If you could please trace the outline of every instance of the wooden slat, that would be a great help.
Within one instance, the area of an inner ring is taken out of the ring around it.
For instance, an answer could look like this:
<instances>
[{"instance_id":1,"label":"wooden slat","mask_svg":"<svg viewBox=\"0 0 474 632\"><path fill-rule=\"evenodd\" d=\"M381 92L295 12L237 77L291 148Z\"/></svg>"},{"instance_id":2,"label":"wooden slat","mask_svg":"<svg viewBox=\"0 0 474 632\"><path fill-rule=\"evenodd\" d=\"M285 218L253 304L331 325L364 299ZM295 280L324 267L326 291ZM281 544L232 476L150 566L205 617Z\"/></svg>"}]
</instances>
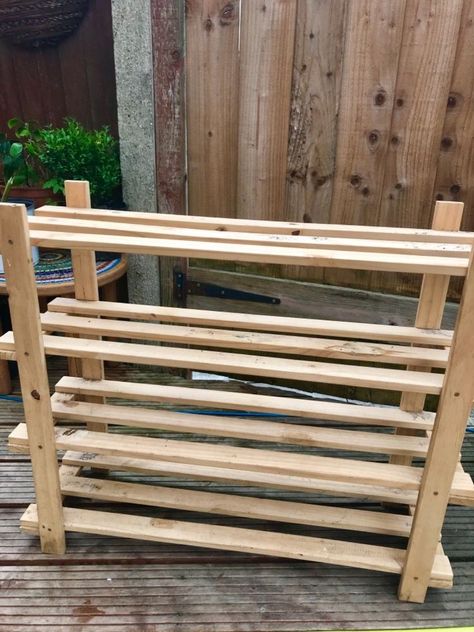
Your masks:
<instances>
[{"instance_id":1,"label":"wooden slat","mask_svg":"<svg viewBox=\"0 0 474 632\"><path fill-rule=\"evenodd\" d=\"M257 263L278 263L290 265L317 266L340 268L352 267L356 269L421 273L436 273L457 276L465 276L468 261L463 258L450 257L371 253L355 251L344 252L314 248L283 248L269 246L236 244L213 244L211 252L208 242L177 241L162 239L74 233L32 230L30 234L32 244L40 247L100 250L111 252L121 251L125 253L148 254L167 256L186 256L203 259L256 262Z\"/></svg>"},{"instance_id":2,"label":"wooden slat","mask_svg":"<svg viewBox=\"0 0 474 632\"><path fill-rule=\"evenodd\" d=\"M238 484L260 488L275 489L314 493L321 493L333 496L385 502L392 502L410 505L416 502L417 494L416 490L411 490L329 480L271 473L239 470L222 467L212 467L182 463L175 463L157 460L149 460L79 452L67 451L63 458L63 463L78 467L130 472L147 475L158 475L217 482L232 485ZM20 448L16 452L25 449Z\"/></svg>"},{"instance_id":3,"label":"wooden slat","mask_svg":"<svg viewBox=\"0 0 474 632\"><path fill-rule=\"evenodd\" d=\"M223 437L229 437L296 445L321 447L371 453L396 454L406 454L414 456L425 457L428 449L428 442L427 438L407 437L379 433L322 428L315 428L301 425L235 418L229 424L229 419L211 415L193 414L160 410L156 411L135 407L105 405L76 402L64 402L54 401L52 405L54 418L69 421L96 422L108 418L109 423L148 429L159 429L177 432L204 434Z\"/></svg>"},{"instance_id":4,"label":"wooden slat","mask_svg":"<svg viewBox=\"0 0 474 632\"><path fill-rule=\"evenodd\" d=\"M219 327L237 327L246 330L255 330L293 334L301 334L369 340L379 340L425 345L451 346L452 330L427 330L404 326L371 324L360 322L336 321L315 319L260 315L220 311L161 307L123 303L80 301L73 299L58 297L48 303L48 311L90 316L95 315L107 317L159 321Z\"/></svg>"},{"instance_id":5,"label":"wooden slat","mask_svg":"<svg viewBox=\"0 0 474 632\"><path fill-rule=\"evenodd\" d=\"M173 521L123 514L72 508L64 508L66 530L70 531L148 540L253 553L376 570L394 573L401 573L405 551L398 549L371 545L350 543L341 541L260 531L249 529ZM452 573L447 557L437 556L430 582L432 586L449 588L452 584ZM21 520L22 528L35 532L38 524L35 505L30 505Z\"/></svg>"},{"instance_id":6,"label":"wooden slat","mask_svg":"<svg viewBox=\"0 0 474 632\"><path fill-rule=\"evenodd\" d=\"M65 549L65 541L61 501L47 369L40 324L39 309L34 272L28 235L27 215L25 205L0 204L1 250L4 262L6 285L9 297L9 305L13 328L19 333L16 348L24 413L31 440L29 448L34 476L35 493L38 501L39 518L41 525L40 534L42 550L47 553L63 553Z\"/></svg>"},{"instance_id":7,"label":"wooden slat","mask_svg":"<svg viewBox=\"0 0 474 632\"><path fill-rule=\"evenodd\" d=\"M179 509L187 511L253 518L261 520L329 527L358 531L408 537L411 526L411 516L363 510L267 499L181 489L174 487L155 486L81 477L66 472L61 477L61 490L64 495L113 502L124 502L148 506Z\"/></svg>"},{"instance_id":8,"label":"wooden slat","mask_svg":"<svg viewBox=\"0 0 474 632\"><path fill-rule=\"evenodd\" d=\"M448 350L383 344L350 342L335 339L315 338L248 332L238 332L230 330L176 326L105 319L87 318L48 312L41 316L43 331L104 336L132 339L153 340L208 347L219 347L295 355L334 358L350 360L377 362L388 364L410 364L418 366L445 367L448 359Z\"/></svg>"},{"instance_id":9,"label":"wooden slat","mask_svg":"<svg viewBox=\"0 0 474 632\"><path fill-rule=\"evenodd\" d=\"M138 364L206 370L214 370L218 366L220 371L240 374L336 384L344 384L390 390L439 394L443 383L443 375L390 369L312 361L285 359L284 363L280 358L194 349L190 350L176 347L157 347L144 344L115 342L44 335L43 339L46 353L50 355L98 359ZM8 351L14 350L13 332L9 332L0 338L2 348Z\"/></svg>"},{"instance_id":10,"label":"wooden slat","mask_svg":"<svg viewBox=\"0 0 474 632\"><path fill-rule=\"evenodd\" d=\"M423 470L419 468L353 460L264 450L252 448L238 448L220 444L218 450L211 444L94 432L84 429L61 427L55 427L56 443L57 449L93 452L114 456L121 456L149 460L155 459L180 463L222 467L271 473L326 479L332 481L367 484L372 484L383 487L418 490ZM9 447L14 450L17 448L21 451L28 443L26 424L19 424L9 436Z\"/></svg>"},{"instance_id":11,"label":"wooden slat","mask_svg":"<svg viewBox=\"0 0 474 632\"><path fill-rule=\"evenodd\" d=\"M71 256L74 279L75 296L76 300L98 301L99 295L95 252L88 250L71 250ZM64 184L65 190L66 204L74 207L87 208L91 207L89 184L87 181L78 181L66 180ZM69 369L74 375L81 374L84 378L100 380L104 378L104 368L103 361L89 358L83 358L78 363L76 359L69 359ZM107 424L103 422L96 422L88 426L90 430L107 431ZM98 403L103 403L103 398L93 397L91 401Z\"/></svg>"},{"instance_id":12,"label":"wooden slat","mask_svg":"<svg viewBox=\"0 0 474 632\"><path fill-rule=\"evenodd\" d=\"M411 490L345 482L261 472L236 470L222 467L211 467L181 463L174 463L157 460L150 460L68 451L63 458L63 463L75 466L120 471L127 471L147 475L159 475L218 482L268 488L307 492L316 492L338 497L376 500L382 502L412 505L416 504L417 494L416 490ZM456 476L451 490L450 503L460 505L473 506L474 496L474 484L461 476Z\"/></svg>"},{"instance_id":13,"label":"wooden slat","mask_svg":"<svg viewBox=\"0 0 474 632\"><path fill-rule=\"evenodd\" d=\"M187 152L188 176L188 208L190 214L233 217L236 213L237 167L237 148L239 105L239 1L224 3L220 0L204 0L188 4L186 15L186 45L189 53L186 57Z\"/></svg>"},{"instance_id":14,"label":"wooden slat","mask_svg":"<svg viewBox=\"0 0 474 632\"><path fill-rule=\"evenodd\" d=\"M458 243L471 245L474 241L474 233L465 231L453 233L448 231L434 231L429 229L379 226L364 226L337 224L325 224L227 218L216 218L201 216L171 215L160 213L154 214L139 212L106 210L100 209L83 210L65 207L44 205L35 211L35 216L41 216L83 219L147 225L152 226L163 226L225 231L267 233L286 235L317 236L373 239L406 240L420 242Z\"/></svg>"},{"instance_id":15,"label":"wooden slat","mask_svg":"<svg viewBox=\"0 0 474 632\"><path fill-rule=\"evenodd\" d=\"M166 227L154 227L152 236L156 238L209 242L210 248L215 243L221 243L276 246L280 247L311 248L346 251L373 252L400 254L413 254L429 256L442 256L468 258L472 247L464 244L452 244L381 240L318 236L273 235L266 233L252 233ZM150 237L150 227L142 225L64 218L31 217L29 223L31 230L67 232L99 235Z\"/></svg>"},{"instance_id":16,"label":"wooden slat","mask_svg":"<svg viewBox=\"0 0 474 632\"><path fill-rule=\"evenodd\" d=\"M284 218L288 133L297 0L274 0L270 3L242 0L241 5L240 44L240 81L237 200L238 217Z\"/></svg>"},{"instance_id":17,"label":"wooden slat","mask_svg":"<svg viewBox=\"0 0 474 632\"><path fill-rule=\"evenodd\" d=\"M263 395L257 395L245 393L222 392L218 390L171 386L166 385L123 382L107 380L103 381L93 381L65 376L56 385L56 390L61 393L85 395L92 395L96 394L111 397L154 402L216 407L220 409L262 412L276 412L285 415L369 425L385 425L399 427L414 427L427 430L432 428L434 414L427 412L413 414L404 412L397 408L368 406Z\"/></svg>"}]
</instances>

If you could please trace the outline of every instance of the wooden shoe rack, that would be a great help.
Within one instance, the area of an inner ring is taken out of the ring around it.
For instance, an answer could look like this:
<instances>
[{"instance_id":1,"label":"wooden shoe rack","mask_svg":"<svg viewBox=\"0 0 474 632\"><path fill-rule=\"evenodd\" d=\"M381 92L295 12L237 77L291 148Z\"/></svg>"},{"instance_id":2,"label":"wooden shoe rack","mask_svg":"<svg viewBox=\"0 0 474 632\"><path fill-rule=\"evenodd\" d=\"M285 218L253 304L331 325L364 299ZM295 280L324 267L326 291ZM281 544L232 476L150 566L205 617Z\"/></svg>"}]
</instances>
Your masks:
<instances>
[{"instance_id":1,"label":"wooden shoe rack","mask_svg":"<svg viewBox=\"0 0 474 632\"><path fill-rule=\"evenodd\" d=\"M87 182L68 182L66 207L44 207L31 219L21 206L0 204L1 239L13 328L0 339L0 357L18 361L26 422L11 432L10 449L30 452L37 498L21 518L22 529L39 534L43 551L57 553L65 550L65 532L72 531L184 544L343 565L400 574L399 599L423 603L427 587L450 588L454 576L439 540L448 503L474 505L474 485L458 462L474 394L474 273L470 259L474 234L459 231L463 204L438 201L431 230L286 223L155 214L90 209ZM414 327L269 316L105 302L99 301L94 254L95 250L168 256L414 273L424 276ZM103 360L220 372L234 375L298 380L311 389L311 383L341 384L400 392L400 408L153 384L112 381L104 378ZM30 255L30 245L72 249L76 286L75 298L56 298L40 316ZM390 503L391 509L368 510L265 498L185 489L188 479L247 485L252 488L281 489ZM289 534L267 525L278 523L318 526L367 534L383 534L404 538L405 548ZM265 530L147 517L133 510L136 505L265 520ZM449 281L451 276L466 278L455 332L440 329ZM287 423L271 418L226 417L149 407L151 403L282 415L299 419ZM140 474L182 478L183 489L114 480L107 471L129 471ZM51 398L44 355L72 357L75 369L60 379ZM120 513L63 506L67 495L127 506ZM187 440L143 436L143 430L183 433ZM314 455L314 448L357 453L355 458ZM424 411L426 394L440 396L436 413ZM141 429L137 434L108 433L108 424ZM251 447L234 447L228 438L251 441ZM116 404L121 399L147 403L141 406ZM58 469L57 450L65 451ZM193 435L213 437L212 444ZM275 449L262 448L260 442L271 443Z\"/></svg>"}]
</instances>

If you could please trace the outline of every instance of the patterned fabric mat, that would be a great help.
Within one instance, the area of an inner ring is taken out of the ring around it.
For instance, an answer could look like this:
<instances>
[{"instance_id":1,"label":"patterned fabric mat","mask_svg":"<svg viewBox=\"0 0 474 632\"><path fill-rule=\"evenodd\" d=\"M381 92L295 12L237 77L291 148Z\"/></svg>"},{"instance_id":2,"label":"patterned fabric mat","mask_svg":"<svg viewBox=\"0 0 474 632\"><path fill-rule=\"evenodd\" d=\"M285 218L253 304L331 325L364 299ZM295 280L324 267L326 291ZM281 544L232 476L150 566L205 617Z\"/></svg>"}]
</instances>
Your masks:
<instances>
[{"instance_id":1,"label":"patterned fabric mat","mask_svg":"<svg viewBox=\"0 0 474 632\"><path fill-rule=\"evenodd\" d=\"M58 284L73 283L73 278L71 256L70 251L56 250L58 251L46 250L41 252L39 261L35 266L36 283L39 285ZM121 257L115 253L96 253L97 270L97 274L100 275L110 271L120 263ZM0 273L0 283L5 283L5 277L4 273Z\"/></svg>"}]
</instances>

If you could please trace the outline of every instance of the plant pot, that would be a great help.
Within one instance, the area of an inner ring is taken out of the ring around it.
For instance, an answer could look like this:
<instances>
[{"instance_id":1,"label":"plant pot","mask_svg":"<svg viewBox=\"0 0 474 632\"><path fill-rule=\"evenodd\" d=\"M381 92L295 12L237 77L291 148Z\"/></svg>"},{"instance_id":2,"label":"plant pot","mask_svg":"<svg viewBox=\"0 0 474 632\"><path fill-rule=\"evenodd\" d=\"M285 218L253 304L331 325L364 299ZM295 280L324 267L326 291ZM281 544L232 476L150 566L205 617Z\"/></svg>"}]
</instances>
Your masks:
<instances>
[{"instance_id":1,"label":"plant pot","mask_svg":"<svg viewBox=\"0 0 474 632\"><path fill-rule=\"evenodd\" d=\"M22 204L26 205L27 213L30 216L34 215L35 207L35 202L31 199L19 198L9 197L8 200L9 203ZM35 246L32 246L32 255L33 265L37 264L40 258L39 248ZM4 268L3 259L0 255L0 274L4 274Z\"/></svg>"}]
</instances>

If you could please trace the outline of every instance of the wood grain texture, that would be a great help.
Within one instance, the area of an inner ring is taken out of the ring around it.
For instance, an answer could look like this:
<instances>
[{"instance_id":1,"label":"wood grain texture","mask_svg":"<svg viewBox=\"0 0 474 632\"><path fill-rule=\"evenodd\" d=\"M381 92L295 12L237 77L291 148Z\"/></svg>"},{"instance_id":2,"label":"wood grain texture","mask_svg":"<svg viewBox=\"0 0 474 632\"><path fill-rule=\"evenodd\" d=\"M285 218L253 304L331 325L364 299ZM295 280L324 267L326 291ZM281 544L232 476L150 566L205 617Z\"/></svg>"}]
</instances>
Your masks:
<instances>
[{"instance_id":1,"label":"wood grain texture","mask_svg":"<svg viewBox=\"0 0 474 632\"><path fill-rule=\"evenodd\" d=\"M74 277L75 295L77 300L94 301L99 300L99 291L97 277L96 259L95 252L90 250L71 250L71 258ZM90 208L91 204L90 199L89 183L85 181L74 181L66 180L65 185L65 191L66 203L81 208ZM69 368L75 375L79 374L88 379L104 379L104 361L85 358L81 360L69 359ZM107 422L95 422L88 425L90 430L107 432ZM103 403L103 398L94 397L88 400L97 403ZM95 335L95 339L101 338Z\"/></svg>"},{"instance_id":2,"label":"wood grain texture","mask_svg":"<svg viewBox=\"0 0 474 632\"><path fill-rule=\"evenodd\" d=\"M437 160L441 145L443 124L453 68L462 9L462 0L453 0L449 2L426 0L420 0L407 3L403 36L396 87L396 96L391 128L390 150L387 154L383 195L376 221L385 225L402 226L426 226L432 211Z\"/></svg>"},{"instance_id":3,"label":"wood grain texture","mask_svg":"<svg viewBox=\"0 0 474 632\"><path fill-rule=\"evenodd\" d=\"M344 33L344 21L347 1L327 2L323 0L298 0L293 71L288 158L286 219L299 222L329 222L335 163L336 133L337 116L340 99Z\"/></svg>"},{"instance_id":4,"label":"wood grain texture","mask_svg":"<svg viewBox=\"0 0 474 632\"><path fill-rule=\"evenodd\" d=\"M345 38L344 59L337 138L336 174L330 214L331 221L337 223L370 224L374 223L374 211L378 206L382 192L385 157L388 149L391 115L395 92L398 60L403 29L405 2L363 0L349 3Z\"/></svg>"},{"instance_id":5,"label":"wood grain texture","mask_svg":"<svg viewBox=\"0 0 474 632\"><path fill-rule=\"evenodd\" d=\"M474 186L472 176L474 172L474 49L472 45L474 34L474 1L464 0L464 4L450 89L442 134L442 144L438 159L435 187L435 197L438 199L464 201L467 210L474 208ZM462 285L454 281L450 288L451 296L459 300L462 293ZM467 229L474 225L473 213L467 212L463 219L463 228Z\"/></svg>"},{"instance_id":6,"label":"wood grain texture","mask_svg":"<svg viewBox=\"0 0 474 632\"><path fill-rule=\"evenodd\" d=\"M188 202L190 214L232 217L236 214L237 156L239 89L239 2L235 0L194 0L187 3L186 20L186 42L189 53L186 57L187 160L188 164Z\"/></svg>"},{"instance_id":7,"label":"wood grain texture","mask_svg":"<svg viewBox=\"0 0 474 632\"><path fill-rule=\"evenodd\" d=\"M241 4L240 69L240 92L237 209L239 217L284 219L289 115L297 0L275 0L270 3L263 0L243 0Z\"/></svg>"},{"instance_id":8,"label":"wood grain texture","mask_svg":"<svg viewBox=\"0 0 474 632\"><path fill-rule=\"evenodd\" d=\"M400 599L418 602L424 601L428 583L440 536L449 497L451 483L457 472L460 451L462 446L474 396L474 384L472 380L474 369L474 336L472 328L472 314L474 310L474 268L472 262L466 280L447 371L438 408L428 456L425 465L403 572L399 590Z\"/></svg>"},{"instance_id":9,"label":"wood grain texture","mask_svg":"<svg viewBox=\"0 0 474 632\"><path fill-rule=\"evenodd\" d=\"M310 561L330 563L343 566L350 566L392 573L400 573L403 565L404 552L399 549L372 545L347 543L342 541L252 530L241 528L175 521L75 508L65 508L65 524L68 531L109 535L128 538L137 538L160 542L167 542L233 551L238 551ZM446 588L452 586L452 572L445 556L439 555L434 565L430 585ZM23 516L21 521L23 528L35 532L39 529L36 505L30 505Z\"/></svg>"},{"instance_id":10,"label":"wood grain texture","mask_svg":"<svg viewBox=\"0 0 474 632\"><path fill-rule=\"evenodd\" d=\"M443 317L449 284L449 278L436 275L425 275L423 278L415 324L417 328L436 329L440 327ZM456 231L460 229L463 213L463 204L458 202L445 202L437 201L432 225L432 229ZM402 392L400 403L401 410L416 412L424 410L426 397ZM399 464L411 465L410 457L394 457L391 462ZM418 434L415 432L405 431L410 434ZM404 432L399 430L400 435Z\"/></svg>"},{"instance_id":11,"label":"wood grain texture","mask_svg":"<svg viewBox=\"0 0 474 632\"><path fill-rule=\"evenodd\" d=\"M184 73L184 3L171 0L154 0L151 4L151 16L153 59L153 75L155 118L156 176L157 208L160 213L186 213L186 183ZM160 285L161 303L166 306L175 304L172 281L174 268L186 271L187 260L182 258L162 258L160 262Z\"/></svg>"},{"instance_id":12,"label":"wood grain texture","mask_svg":"<svg viewBox=\"0 0 474 632\"><path fill-rule=\"evenodd\" d=\"M373 224L382 193L385 163L389 142L390 123L394 97L405 7L405 2L363 0L349 3L346 25L341 96L337 129L335 178L330 213L330 222L353 224ZM344 272L325 270L324 282L335 285L351 285L355 287L370 287L370 274L350 269Z\"/></svg>"},{"instance_id":13,"label":"wood grain texture","mask_svg":"<svg viewBox=\"0 0 474 632\"><path fill-rule=\"evenodd\" d=\"M22 205L0 204L1 249L4 260L6 281L9 294L9 305L13 328L19 334L16 346L18 367L21 381L21 389L24 412L30 442L29 449L34 475L35 491L38 504L39 522L39 530L42 550L47 553L63 553L65 549L65 539L55 441L46 360L41 333L39 309L28 231L26 208Z\"/></svg>"}]
</instances>

